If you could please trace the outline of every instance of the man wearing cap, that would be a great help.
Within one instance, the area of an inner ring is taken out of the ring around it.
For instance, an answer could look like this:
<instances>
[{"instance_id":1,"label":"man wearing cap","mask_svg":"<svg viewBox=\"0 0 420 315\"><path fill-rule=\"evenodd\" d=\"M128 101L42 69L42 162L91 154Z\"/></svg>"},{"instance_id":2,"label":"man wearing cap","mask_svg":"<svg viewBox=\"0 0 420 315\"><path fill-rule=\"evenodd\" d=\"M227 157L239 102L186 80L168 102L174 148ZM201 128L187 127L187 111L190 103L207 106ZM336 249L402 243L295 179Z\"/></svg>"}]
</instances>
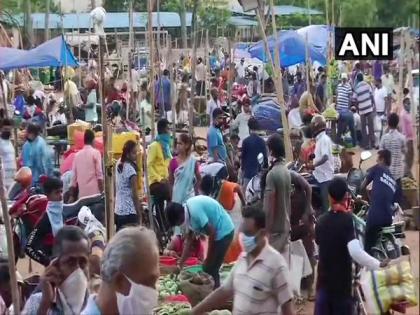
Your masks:
<instances>
[{"instance_id":1,"label":"man wearing cap","mask_svg":"<svg viewBox=\"0 0 420 315\"><path fill-rule=\"evenodd\" d=\"M223 141L223 137L221 129L223 122L224 111L220 108L215 108L212 115L213 119L213 125L208 129L207 139L209 156L213 161L226 162L227 156L227 152L226 147Z\"/></svg>"},{"instance_id":2,"label":"man wearing cap","mask_svg":"<svg viewBox=\"0 0 420 315\"><path fill-rule=\"evenodd\" d=\"M352 91L350 84L348 82L348 77L347 73L341 73L341 82L337 85L336 106L337 111L339 114L338 122L337 143L343 144L342 136L349 127L351 135L353 147L356 145L356 138L353 113L350 111Z\"/></svg>"}]
</instances>

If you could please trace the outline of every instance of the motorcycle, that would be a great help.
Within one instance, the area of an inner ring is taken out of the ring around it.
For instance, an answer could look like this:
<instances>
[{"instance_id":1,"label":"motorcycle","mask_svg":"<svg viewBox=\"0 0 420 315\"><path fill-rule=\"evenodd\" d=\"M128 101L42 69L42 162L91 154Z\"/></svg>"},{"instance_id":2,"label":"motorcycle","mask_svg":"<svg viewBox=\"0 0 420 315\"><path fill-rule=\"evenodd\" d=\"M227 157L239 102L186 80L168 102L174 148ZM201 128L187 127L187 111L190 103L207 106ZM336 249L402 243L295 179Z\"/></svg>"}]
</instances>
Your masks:
<instances>
[{"instance_id":1,"label":"motorcycle","mask_svg":"<svg viewBox=\"0 0 420 315\"><path fill-rule=\"evenodd\" d=\"M13 243L16 255L16 260L24 257L24 251L28 237L44 213L46 212L48 200L45 195L38 193L37 188L31 187L32 177L30 169L23 167L17 173L15 177L15 184L10 188L8 193L10 206L9 211L13 234ZM71 204L63 204L63 220L66 225L76 225L78 213L82 206L88 206L97 219L103 224L104 218L104 214L105 208L104 195L99 194L97 195L84 197Z\"/></svg>"}]
</instances>

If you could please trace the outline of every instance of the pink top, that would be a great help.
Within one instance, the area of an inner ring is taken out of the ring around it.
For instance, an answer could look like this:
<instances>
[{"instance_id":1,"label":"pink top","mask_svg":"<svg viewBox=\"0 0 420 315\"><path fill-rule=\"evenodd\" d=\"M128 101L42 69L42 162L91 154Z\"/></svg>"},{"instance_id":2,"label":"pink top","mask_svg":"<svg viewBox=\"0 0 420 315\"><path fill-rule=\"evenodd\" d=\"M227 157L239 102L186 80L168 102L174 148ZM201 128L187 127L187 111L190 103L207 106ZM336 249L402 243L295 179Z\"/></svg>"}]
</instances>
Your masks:
<instances>
[{"instance_id":1,"label":"pink top","mask_svg":"<svg viewBox=\"0 0 420 315\"><path fill-rule=\"evenodd\" d=\"M79 190L79 198L92 195L99 194L100 192L98 184L98 180L103 180L103 172L102 167L101 156L100 152L96 149L89 145L85 145L83 149L76 153L73 163L73 179L72 186L78 186Z\"/></svg>"},{"instance_id":2,"label":"pink top","mask_svg":"<svg viewBox=\"0 0 420 315\"><path fill-rule=\"evenodd\" d=\"M414 140L414 132L412 116L404 109L401 112L400 117L401 115L401 120L400 125L402 134L406 137L406 140Z\"/></svg>"}]
</instances>

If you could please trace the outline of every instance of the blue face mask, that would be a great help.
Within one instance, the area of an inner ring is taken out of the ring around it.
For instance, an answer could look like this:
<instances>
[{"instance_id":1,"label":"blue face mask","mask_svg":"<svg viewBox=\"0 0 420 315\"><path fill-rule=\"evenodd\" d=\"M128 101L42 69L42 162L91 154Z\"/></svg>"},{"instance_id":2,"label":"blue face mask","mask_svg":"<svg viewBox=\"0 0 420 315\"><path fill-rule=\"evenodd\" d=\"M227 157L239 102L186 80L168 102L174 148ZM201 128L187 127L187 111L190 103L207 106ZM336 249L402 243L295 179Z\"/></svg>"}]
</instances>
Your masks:
<instances>
[{"instance_id":1,"label":"blue face mask","mask_svg":"<svg viewBox=\"0 0 420 315\"><path fill-rule=\"evenodd\" d=\"M256 236L247 236L243 232L241 237L242 239L242 244L246 253L251 253L257 246L256 240Z\"/></svg>"}]
</instances>

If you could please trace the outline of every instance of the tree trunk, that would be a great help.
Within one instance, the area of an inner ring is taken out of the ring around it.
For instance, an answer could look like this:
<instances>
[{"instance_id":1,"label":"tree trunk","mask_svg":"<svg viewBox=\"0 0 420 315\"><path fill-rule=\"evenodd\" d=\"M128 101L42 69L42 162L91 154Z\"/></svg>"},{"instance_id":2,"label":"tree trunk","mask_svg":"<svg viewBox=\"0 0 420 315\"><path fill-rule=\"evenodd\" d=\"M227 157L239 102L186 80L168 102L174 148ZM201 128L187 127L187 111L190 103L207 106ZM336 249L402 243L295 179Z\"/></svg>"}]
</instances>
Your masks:
<instances>
[{"instance_id":1,"label":"tree trunk","mask_svg":"<svg viewBox=\"0 0 420 315\"><path fill-rule=\"evenodd\" d=\"M91 10L95 9L96 7L96 0L91 0Z\"/></svg>"},{"instance_id":2,"label":"tree trunk","mask_svg":"<svg viewBox=\"0 0 420 315\"><path fill-rule=\"evenodd\" d=\"M181 30L182 48L186 48L188 47L187 38L186 18L186 9L185 0L180 0L180 14Z\"/></svg>"}]
</instances>

